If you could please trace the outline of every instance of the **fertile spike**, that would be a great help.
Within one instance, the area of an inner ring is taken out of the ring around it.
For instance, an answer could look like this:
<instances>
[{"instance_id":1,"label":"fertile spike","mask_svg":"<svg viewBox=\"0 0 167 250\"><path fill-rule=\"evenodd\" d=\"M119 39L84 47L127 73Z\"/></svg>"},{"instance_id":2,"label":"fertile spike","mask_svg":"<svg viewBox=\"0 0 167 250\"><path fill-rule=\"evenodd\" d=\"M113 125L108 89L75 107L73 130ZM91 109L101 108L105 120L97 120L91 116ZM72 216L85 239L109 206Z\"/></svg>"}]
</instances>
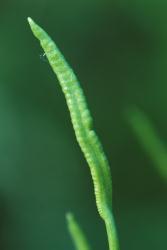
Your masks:
<instances>
[{"instance_id":1,"label":"fertile spike","mask_svg":"<svg viewBox=\"0 0 167 250\"><path fill-rule=\"evenodd\" d=\"M28 18L28 21L35 37L39 40L42 47L47 57L50 64L58 79L65 96L66 100L70 113L73 126L77 140L86 159L90 168L91 173L94 185L97 208L101 217L102 217L105 222L108 236L110 250L118 250L117 238L116 233L115 226L112 214L112 208L111 204L112 194L112 187L110 170L108 162L105 155L101 144L95 132L92 127L92 118L88 109L84 94L76 77L73 71L70 67L54 42L43 29L39 26L30 18Z\"/></svg>"}]
</instances>

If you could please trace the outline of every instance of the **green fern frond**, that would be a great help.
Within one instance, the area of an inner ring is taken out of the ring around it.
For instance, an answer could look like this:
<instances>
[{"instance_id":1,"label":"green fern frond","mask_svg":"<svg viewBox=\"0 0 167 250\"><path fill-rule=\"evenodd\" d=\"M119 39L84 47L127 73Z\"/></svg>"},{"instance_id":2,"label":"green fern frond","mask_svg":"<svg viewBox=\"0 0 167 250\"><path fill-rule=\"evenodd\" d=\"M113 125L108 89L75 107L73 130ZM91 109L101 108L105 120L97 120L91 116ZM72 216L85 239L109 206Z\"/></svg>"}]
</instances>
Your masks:
<instances>
[{"instance_id":1,"label":"green fern frond","mask_svg":"<svg viewBox=\"0 0 167 250\"><path fill-rule=\"evenodd\" d=\"M87 239L79 225L75 219L73 215L74 214L68 213L66 216L68 224L68 229L74 244L76 248L76 250L91 250L91 247L90 247Z\"/></svg>"},{"instance_id":2,"label":"green fern frond","mask_svg":"<svg viewBox=\"0 0 167 250\"><path fill-rule=\"evenodd\" d=\"M77 140L86 159L90 168L91 173L94 185L97 208L100 215L105 222L106 227L108 236L109 246L110 250L118 250L118 244L116 232L115 225L112 213L112 187L110 170L108 162L105 155L101 144L92 126L92 118L88 109L84 94L76 77L73 71L69 66L65 59L54 42L43 29L39 26L30 18L28 18L28 21L35 37L39 40L42 47L47 57L50 64L58 79L65 96L66 100L70 113L73 126Z\"/></svg>"},{"instance_id":3,"label":"green fern frond","mask_svg":"<svg viewBox=\"0 0 167 250\"><path fill-rule=\"evenodd\" d=\"M127 116L128 119L127 119L132 128L140 143L152 160L160 176L167 181L167 149L165 145L164 145L162 141L157 134L157 133L151 122L148 118L143 112L136 108L134 108L126 112Z\"/></svg>"}]
</instances>

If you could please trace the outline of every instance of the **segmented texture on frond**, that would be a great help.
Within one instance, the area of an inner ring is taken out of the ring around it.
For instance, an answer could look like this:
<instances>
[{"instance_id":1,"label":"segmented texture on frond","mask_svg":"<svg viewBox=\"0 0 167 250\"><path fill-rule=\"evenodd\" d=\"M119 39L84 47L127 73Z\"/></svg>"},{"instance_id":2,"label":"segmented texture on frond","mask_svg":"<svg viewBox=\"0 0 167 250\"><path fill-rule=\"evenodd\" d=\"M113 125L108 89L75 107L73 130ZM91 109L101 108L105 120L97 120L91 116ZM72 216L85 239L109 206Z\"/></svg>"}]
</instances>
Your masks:
<instances>
[{"instance_id":1,"label":"segmented texture on frond","mask_svg":"<svg viewBox=\"0 0 167 250\"><path fill-rule=\"evenodd\" d=\"M92 119L86 103L85 97L76 77L73 71L69 66L65 59L53 41L44 30L35 23L32 19L28 18L29 23L34 34L39 40L41 45L44 50L50 64L58 79L62 89L65 95L66 100L70 113L72 122L76 136L78 142L82 150L90 168L91 173L94 184L95 195L97 207L100 215L105 221L105 222L110 220L109 216L111 209L112 190L111 177L109 165L105 155L101 144L92 126ZM113 219L112 222L112 229L109 231L112 231L109 239L110 249L115 250L117 249L117 243L115 243L115 229ZM111 225L109 224L109 228Z\"/></svg>"},{"instance_id":2,"label":"segmented texture on frond","mask_svg":"<svg viewBox=\"0 0 167 250\"><path fill-rule=\"evenodd\" d=\"M76 250L91 250L91 247L90 247L85 235L84 234L82 230L77 222L74 217L73 214L69 213L68 213L66 217L67 217L68 229L70 233L71 237L76 248Z\"/></svg>"},{"instance_id":3,"label":"segmented texture on frond","mask_svg":"<svg viewBox=\"0 0 167 250\"><path fill-rule=\"evenodd\" d=\"M95 132L92 127L92 119L86 103L84 95L82 90L75 75L71 69L55 44L43 29L41 28L31 20L29 20L33 32L36 37L40 40L40 43L45 52L51 66L58 78L61 86L66 98L67 103L70 113L76 137L81 148L90 167L91 172L94 184L96 199L98 210L101 216L104 217L104 206L110 206L111 202L111 197L112 193L111 186L111 177L108 163L103 151L102 147Z\"/></svg>"}]
</instances>

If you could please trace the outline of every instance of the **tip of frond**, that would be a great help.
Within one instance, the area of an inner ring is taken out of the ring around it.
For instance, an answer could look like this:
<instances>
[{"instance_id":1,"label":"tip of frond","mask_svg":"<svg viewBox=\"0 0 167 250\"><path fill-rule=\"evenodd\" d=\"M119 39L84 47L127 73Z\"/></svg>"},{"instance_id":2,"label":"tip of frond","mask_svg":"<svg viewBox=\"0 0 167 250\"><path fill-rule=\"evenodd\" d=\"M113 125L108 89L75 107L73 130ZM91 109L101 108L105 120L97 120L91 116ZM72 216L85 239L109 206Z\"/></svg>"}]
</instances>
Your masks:
<instances>
[{"instance_id":1,"label":"tip of frond","mask_svg":"<svg viewBox=\"0 0 167 250\"><path fill-rule=\"evenodd\" d=\"M31 29L33 32L33 34L36 29L37 24L36 26L36 24L31 17L28 17L27 20L31 28Z\"/></svg>"},{"instance_id":2,"label":"tip of frond","mask_svg":"<svg viewBox=\"0 0 167 250\"><path fill-rule=\"evenodd\" d=\"M30 17L28 17L27 20L34 35L37 39L41 41L43 38L43 37L47 37L48 36L46 32Z\"/></svg>"},{"instance_id":3,"label":"tip of frond","mask_svg":"<svg viewBox=\"0 0 167 250\"><path fill-rule=\"evenodd\" d=\"M30 25L35 22L33 20L31 17L30 17L28 17L27 20Z\"/></svg>"}]
</instances>

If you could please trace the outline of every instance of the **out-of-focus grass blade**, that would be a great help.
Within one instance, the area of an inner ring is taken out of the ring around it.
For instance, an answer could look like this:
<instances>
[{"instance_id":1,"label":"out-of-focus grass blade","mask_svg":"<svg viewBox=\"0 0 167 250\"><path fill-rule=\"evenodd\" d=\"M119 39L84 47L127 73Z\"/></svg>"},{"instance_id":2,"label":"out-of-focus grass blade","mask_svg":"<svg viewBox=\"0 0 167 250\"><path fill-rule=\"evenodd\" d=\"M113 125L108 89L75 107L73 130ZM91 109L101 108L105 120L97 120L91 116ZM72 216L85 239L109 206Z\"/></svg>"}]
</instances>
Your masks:
<instances>
[{"instance_id":1,"label":"out-of-focus grass blade","mask_svg":"<svg viewBox=\"0 0 167 250\"><path fill-rule=\"evenodd\" d=\"M77 222L74 217L73 214L69 213L66 216L68 225L68 229L70 233L72 239L75 246L76 250L91 250L91 248L82 230Z\"/></svg>"},{"instance_id":2,"label":"out-of-focus grass blade","mask_svg":"<svg viewBox=\"0 0 167 250\"><path fill-rule=\"evenodd\" d=\"M151 158L157 170L162 177L167 181L167 148L163 143L159 136L158 136L156 131L154 127L149 119L146 114L140 110L136 108L132 108L134 109L129 110L126 113L128 120L128 121L132 128L140 143Z\"/></svg>"}]
</instances>

